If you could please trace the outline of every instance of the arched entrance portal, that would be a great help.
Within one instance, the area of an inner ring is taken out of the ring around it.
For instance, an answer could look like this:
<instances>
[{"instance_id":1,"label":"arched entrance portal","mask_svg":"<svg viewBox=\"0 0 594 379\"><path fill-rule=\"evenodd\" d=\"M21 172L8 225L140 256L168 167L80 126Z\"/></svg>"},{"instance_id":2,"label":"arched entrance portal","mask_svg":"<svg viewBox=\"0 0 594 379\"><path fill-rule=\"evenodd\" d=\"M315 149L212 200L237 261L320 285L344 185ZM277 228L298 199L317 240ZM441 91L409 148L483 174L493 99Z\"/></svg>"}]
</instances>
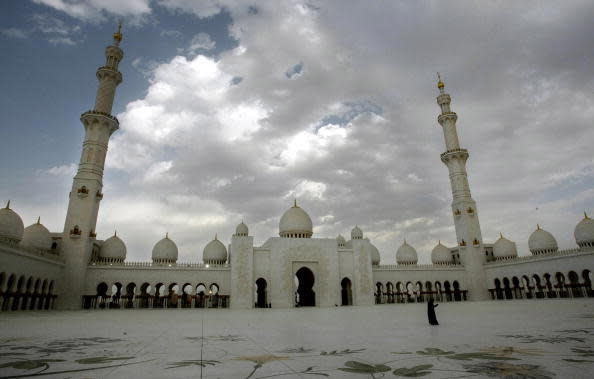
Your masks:
<instances>
[{"instance_id":1,"label":"arched entrance portal","mask_svg":"<svg viewBox=\"0 0 594 379\"><path fill-rule=\"evenodd\" d=\"M265 279L263 278L259 278L256 282L257 289L256 292L257 298L256 303L256 307L259 308L266 308L268 307L267 300L267 283Z\"/></svg>"},{"instance_id":2,"label":"arched entrance portal","mask_svg":"<svg viewBox=\"0 0 594 379\"><path fill-rule=\"evenodd\" d=\"M341 282L341 298L342 300L341 305L345 306L348 305L352 305L352 287L350 279L345 277Z\"/></svg>"},{"instance_id":3,"label":"arched entrance portal","mask_svg":"<svg viewBox=\"0 0 594 379\"><path fill-rule=\"evenodd\" d=\"M314 274L310 269L306 267L301 267L296 273L296 277L298 282L296 306L302 307L307 306L316 306L315 296L315 292L313 290L314 280Z\"/></svg>"}]
</instances>

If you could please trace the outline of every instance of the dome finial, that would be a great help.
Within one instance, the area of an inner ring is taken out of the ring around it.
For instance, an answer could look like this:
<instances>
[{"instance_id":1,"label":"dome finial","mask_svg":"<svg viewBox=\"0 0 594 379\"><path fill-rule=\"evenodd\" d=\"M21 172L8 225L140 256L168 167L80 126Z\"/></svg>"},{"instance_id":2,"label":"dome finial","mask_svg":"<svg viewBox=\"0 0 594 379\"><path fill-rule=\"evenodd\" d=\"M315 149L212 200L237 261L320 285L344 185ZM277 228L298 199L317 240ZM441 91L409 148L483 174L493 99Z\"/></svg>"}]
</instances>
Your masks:
<instances>
[{"instance_id":1,"label":"dome finial","mask_svg":"<svg viewBox=\"0 0 594 379\"><path fill-rule=\"evenodd\" d=\"M5 208L8 209L10 209L10 200L8 200Z\"/></svg>"},{"instance_id":2,"label":"dome finial","mask_svg":"<svg viewBox=\"0 0 594 379\"><path fill-rule=\"evenodd\" d=\"M113 34L114 41L117 47L118 46L121 41L123 37L121 31L122 26L122 22L120 20L118 26L118 30L117 32Z\"/></svg>"},{"instance_id":3,"label":"dome finial","mask_svg":"<svg viewBox=\"0 0 594 379\"><path fill-rule=\"evenodd\" d=\"M214 240L218 240L218 233L215 233L215 235Z\"/></svg>"},{"instance_id":4,"label":"dome finial","mask_svg":"<svg viewBox=\"0 0 594 379\"><path fill-rule=\"evenodd\" d=\"M503 239L503 236L501 231L500 234L500 239Z\"/></svg>"},{"instance_id":5,"label":"dome finial","mask_svg":"<svg viewBox=\"0 0 594 379\"><path fill-rule=\"evenodd\" d=\"M296 198L294 198L294 203L293 207L296 207L294 208L298 207L297 204Z\"/></svg>"},{"instance_id":6,"label":"dome finial","mask_svg":"<svg viewBox=\"0 0 594 379\"><path fill-rule=\"evenodd\" d=\"M114 229L114 237L117 237L117 229Z\"/></svg>"},{"instance_id":7,"label":"dome finial","mask_svg":"<svg viewBox=\"0 0 594 379\"><path fill-rule=\"evenodd\" d=\"M40 224L40 216L38 216L37 224Z\"/></svg>"},{"instance_id":8,"label":"dome finial","mask_svg":"<svg viewBox=\"0 0 594 379\"><path fill-rule=\"evenodd\" d=\"M443 83L440 75L438 71L437 73L438 78L438 82L437 85L438 89L443 90L444 86L445 86L444 83Z\"/></svg>"},{"instance_id":9,"label":"dome finial","mask_svg":"<svg viewBox=\"0 0 594 379\"><path fill-rule=\"evenodd\" d=\"M540 230L541 229L539 224L537 222L537 230Z\"/></svg>"},{"instance_id":10,"label":"dome finial","mask_svg":"<svg viewBox=\"0 0 594 379\"><path fill-rule=\"evenodd\" d=\"M402 244L406 245L407 243L406 239L404 237L404 243Z\"/></svg>"},{"instance_id":11,"label":"dome finial","mask_svg":"<svg viewBox=\"0 0 594 379\"><path fill-rule=\"evenodd\" d=\"M585 210L584 212L584 219L589 219L589 218L587 214Z\"/></svg>"},{"instance_id":12,"label":"dome finial","mask_svg":"<svg viewBox=\"0 0 594 379\"><path fill-rule=\"evenodd\" d=\"M165 238L168 239L169 239L168 234L168 232L166 232L166 234Z\"/></svg>"}]
</instances>

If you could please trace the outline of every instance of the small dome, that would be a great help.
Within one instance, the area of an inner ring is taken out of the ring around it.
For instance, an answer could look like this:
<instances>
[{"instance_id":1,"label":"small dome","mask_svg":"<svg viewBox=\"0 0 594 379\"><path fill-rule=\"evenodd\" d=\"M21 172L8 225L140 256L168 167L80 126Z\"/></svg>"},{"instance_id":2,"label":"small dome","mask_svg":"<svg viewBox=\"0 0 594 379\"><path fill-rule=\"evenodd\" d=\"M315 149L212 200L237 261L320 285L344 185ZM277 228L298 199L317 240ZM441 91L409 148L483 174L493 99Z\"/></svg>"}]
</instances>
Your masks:
<instances>
[{"instance_id":1,"label":"small dome","mask_svg":"<svg viewBox=\"0 0 594 379\"><path fill-rule=\"evenodd\" d=\"M24 225L21 218L17 213L10 209L10 202L9 200L5 208L0 209L0 238L4 238L16 243L20 242L22 240L24 231Z\"/></svg>"},{"instance_id":2,"label":"small dome","mask_svg":"<svg viewBox=\"0 0 594 379\"><path fill-rule=\"evenodd\" d=\"M416 250L411 246L407 244L406 239L403 244L398 248L396 255L396 260L398 264L417 264L418 259Z\"/></svg>"},{"instance_id":3,"label":"small dome","mask_svg":"<svg viewBox=\"0 0 594 379\"><path fill-rule=\"evenodd\" d=\"M529 248L532 254L536 255L539 254L556 252L558 250L558 246L556 241L552 234L542 229L537 224L537 228L531 235L528 242Z\"/></svg>"},{"instance_id":4,"label":"small dome","mask_svg":"<svg viewBox=\"0 0 594 379\"><path fill-rule=\"evenodd\" d=\"M345 238L341 235L339 234L336 238L338 246L339 247L345 247L346 243L346 242Z\"/></svg>"},{"instance_id":5,"label":"small dome","mask_svg":"<svg viewBox=\"0 0 594 379\"><path fill-rule=\"evenodd\" d=\"M380 264L381 257L378 249L374 245L370 243L371 253L370 251L371 257L371 262L373 266L376 266Z\"/></svg>"},{"instance_id":6,"label":"small dome","mask_svg":"<svg viewBox=\"0 0 594 379\"><path fill-rule=\"evenodd\" d=\"M281 218L279 224L279 236L287 238L311 238L313 231L312 221L310 217L303 209L298 206L295 200L294 206L288 209Z\"/></svg>"},{"instance_id":7,"label":"small dome","mask_svg":"<svg viewBox=\"0 0 594 379\"><path fill-rule=\"evenodd\" d=\"M176 263L178 256L178 249L175 243L170 239L169 240L168 233L165 238L156 243L152 251L152 260L157 263Z\"/></svg>"},{"instance_id":8,"label":"small dome","mask_svg":"<svg viewBox=\"0 0 594 379\"><path fill-rule=\"evenodd\" d=\"M594 247L594 220L588 217L586 213L584 213L584 217L576 226L574 232L574 236L577 244L581 247Z\"/></svg>"},{"instance_id":9,"label":"small dome","mask_svg":"<svg viewBox=\"0 0 594 379\"><path fill-rule=\"evenodd\" d=\"M243 221L236 227L236 236L248 236L249 230L246 224L245 225Z\"/></svg>"},{"instance_id":10,"label":"small dome","mask_svg":"<svg viewBox=\"0 0 594 379\"><path fill-rule=\"evenodd\" d=\"M351 239L363 239L363 233L361 229L357 226L356 226L352 229L351 234Z\"/></svg>"},{"instance_id":11,"label":"small dome","mask_svg":"<svg viewBox=\"0 0 594 379\"><path fill-rule=\"evenodd\" d=\"M31 225L24 229L23 237L21 243L24 246L40 249L47 250L51 249L52 241L51 235L48 229L40 223L40 219L38 219L37 223Z\"/></svg>"},{"instance_id":12,"label":"small dome","mask_svg":"<svg viewBox=\"0 0 594 379\"><path fill-rule=\"evenodd\" d=\"M223 263L227 261L227 251L223 243L218 240L216 236L214 237L216 238L207 244L203 251L203 263Z\"/></svg>"},{"instance_id":13,"label":"small dome","mask_svg":"<svg viewBox=\"0 0 594 379\"><path fill-rule=\"evenodd\" d=\"M99 257L103 259L119 261L124 261L126 257L127 249L125 244L114 232L114 235L103 242L100 250Z\"/></svg>"},{"instance_id":14,"label":"small dome","mask_svg":"<svg viewBox=\"0 0 594 379\"><path fill-rule=\"evenodd\" d=\"M439 241L437 245L433 249L431 253L431 259L433 264L449 264L453 262L452 256L449 249L445 246Z\"/></svg>"},{"instance_id":15,"label":"small dome","mask_svg":"<svg viewBox=\"0 0 594 379\"><path fill-rule=\"evenodd\" d=\"M517 257L517 249L515 243L507 239L500 234L500 238L494 243L493 248L493 257L496 259L504 259L513 257Z\"/></svg>"}]
</instances>

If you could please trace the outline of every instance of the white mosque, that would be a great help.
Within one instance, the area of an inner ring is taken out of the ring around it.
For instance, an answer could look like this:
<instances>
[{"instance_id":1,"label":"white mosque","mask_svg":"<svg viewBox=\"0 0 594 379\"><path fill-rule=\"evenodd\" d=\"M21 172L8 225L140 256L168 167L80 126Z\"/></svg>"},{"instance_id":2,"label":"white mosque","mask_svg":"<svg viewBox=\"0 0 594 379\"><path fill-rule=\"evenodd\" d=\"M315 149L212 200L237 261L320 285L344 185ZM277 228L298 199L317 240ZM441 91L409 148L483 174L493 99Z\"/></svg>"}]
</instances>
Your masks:
<instances>
[{"instance_id":1,"label":"white mosque","mask_svg":"<svg viewBox=\"0 0 594 379\"><path fill-rule=\"evenodd\" d=\"M0 212L0 310L5 311L50 309L139 308L201 308L205 307L238 308L285 308L307 306L323 307L393 303L423 302L431 298L446 301L593 297L594 245L594 221L586 215L575 227L576 247L560 251L553 235L538 226L528 239L531 256L518 257L516 244L502 236L492 244L483 241L476 202L472 199L465 165L470 153L460 145L456 129L457 116L450 108L451 97L444 90L444 83L439 79L437 102L441 109L437 120L443 128L446 150L440 157L449 170L453 198L452 211L458 245L451 247L438 243L431 253L432 265L418 265L416 249L405 241L395 252L396 264L382 264L378 250L356 225L348 241L341 235L335 238L314 238L311 217L295 202L279 219L279 237L270 237L262 246L255 246L247 225L241 221L227 246L217 238L204 247L202 263L179 263L176 243L166 235L152 248L152 261L132 262L126 260L127 245L116 235L100 241L95 234L99 206L103 196L102 181L105 160L110 136L118 130L119 122L111 113L116 88L123 80L117 66L123 57L121 28L114 36L114 44L105 48L106 63L96 71L99 84L94 108L80 115L85 132L78 172L74 177L63 231L52 233L38 221L25 228L19 215L7 204Z\"/></svg>"}]
</instances>

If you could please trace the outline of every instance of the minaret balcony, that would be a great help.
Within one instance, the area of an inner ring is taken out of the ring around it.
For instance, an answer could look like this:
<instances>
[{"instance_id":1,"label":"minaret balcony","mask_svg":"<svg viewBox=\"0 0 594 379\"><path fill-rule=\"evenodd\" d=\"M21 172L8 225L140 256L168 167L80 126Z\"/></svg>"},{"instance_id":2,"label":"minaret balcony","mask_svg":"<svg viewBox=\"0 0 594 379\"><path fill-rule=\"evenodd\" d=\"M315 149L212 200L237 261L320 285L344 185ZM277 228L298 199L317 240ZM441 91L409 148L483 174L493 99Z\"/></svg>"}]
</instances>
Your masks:
<instances>
[{"instance_id":1,"label":"minaret balcony","mask_svg":"<svg viewBox=\"0 0 594 379\"><path fill-rule=\"evenodd\" d=\"M459 149L455 149L449 150L445 152L440 155L441 157L442 162L447 163L449 160L454 159L460 159L467 160L469 154L467 150L468 149L457 148Z\"/></svg>"},{"instance_id":2,"label":"minaret balcony","mask_svg":"<svg viewBox=\"0 0 594 379\"><path fill-rule=\"evenodd\" d=\"M438 116L438 123L443 126L447 121L451 121L455 123L457 120L457 114L454 112L444 112Z\"/></svg>"},{"instance_id":3,"label":"minaret balcony","mask_svg":"<svg viewBox=\"0 0 594 379\"><path fill-rule=\"evenodd\" d=\"M89 116L100 117L104 117L109 119L115 121L118 127L119 127L119 121L116 117L111 115L111 114L94 110L89 110L83 113L80 115L81 120Z\"/></svg>"},{"instance_id":4,"label":"minaret balcony","mask_svg":"<svg viewBox=\"0 0 594 379\"><path fill-rule=\"evenodd\" d=\"M122 81L122 74L116 69L112 67L108 66L102 66L97 69L96 76L100 80L106 77L116 80L117 84L121 83Z\"/></svg>"}]
</instances>

